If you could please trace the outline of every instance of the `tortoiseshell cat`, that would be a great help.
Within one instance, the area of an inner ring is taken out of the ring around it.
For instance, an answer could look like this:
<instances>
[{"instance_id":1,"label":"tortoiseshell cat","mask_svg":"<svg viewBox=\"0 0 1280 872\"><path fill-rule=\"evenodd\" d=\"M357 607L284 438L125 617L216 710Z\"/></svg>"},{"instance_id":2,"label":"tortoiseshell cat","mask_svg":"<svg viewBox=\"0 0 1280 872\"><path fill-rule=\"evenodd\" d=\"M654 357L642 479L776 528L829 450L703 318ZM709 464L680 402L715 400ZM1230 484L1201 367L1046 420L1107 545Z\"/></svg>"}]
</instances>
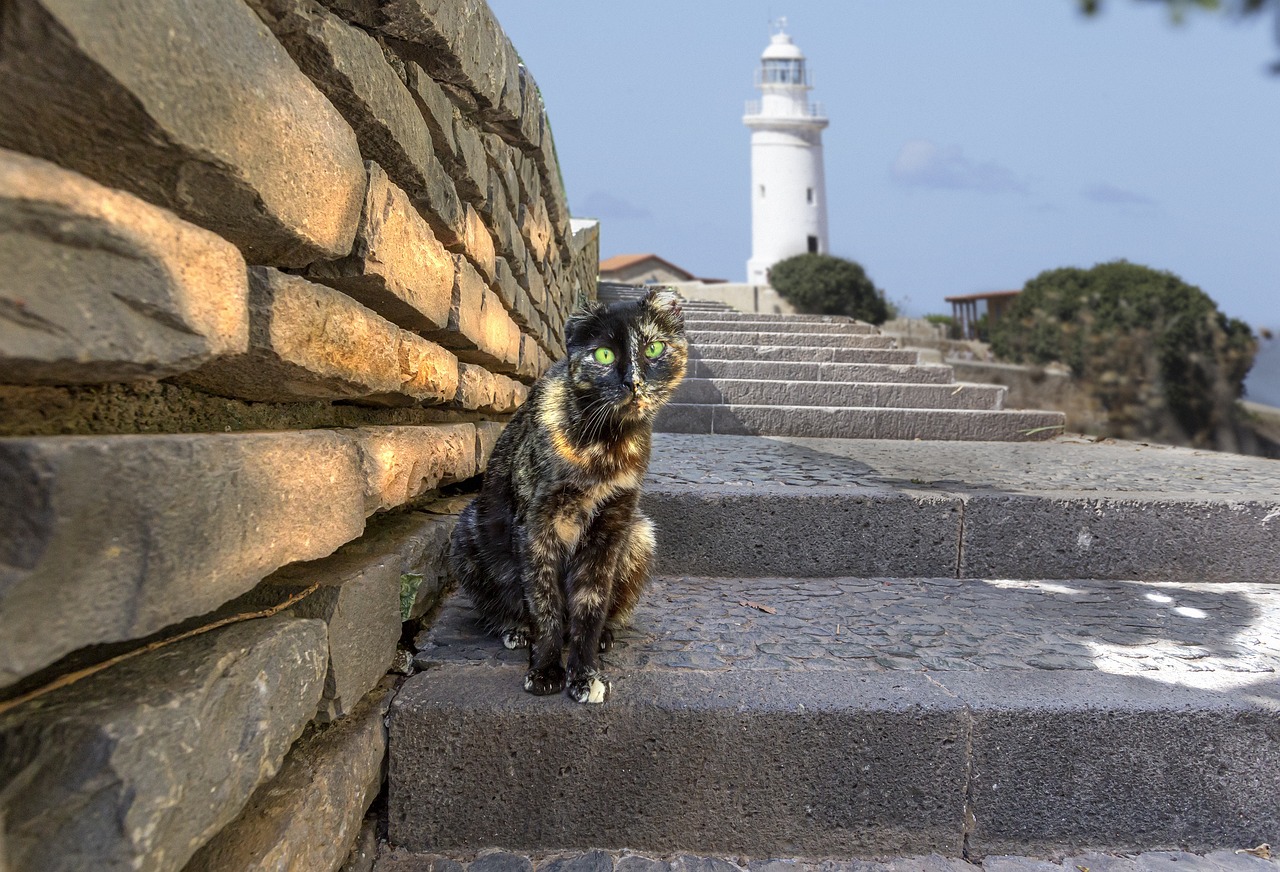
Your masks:
<instances>
[{"instance_id":1,"label":"tortoiseshell cat","mask_svg":"<svg viewBox=\"0 0 1280 872\"><path fill-rule=\"evenodd\" d=\"M530 663L523 688L541 696L564 690L577 702L603 703L611 685L600 672L600 652L611 647L614 629L626 625L646 582L655 545L652 523L638 508L639 489L649 462L653 418L684 377L688 349L678 297L669 290L652 290L639 303L590 304L572 316L565 327L567 354L536 383L497 441L478 496L463 510L451 541L450 568L488 627L511 649L530 645ZM561 653L567 647L567 671Z\"/></svg>"}]
</instances>

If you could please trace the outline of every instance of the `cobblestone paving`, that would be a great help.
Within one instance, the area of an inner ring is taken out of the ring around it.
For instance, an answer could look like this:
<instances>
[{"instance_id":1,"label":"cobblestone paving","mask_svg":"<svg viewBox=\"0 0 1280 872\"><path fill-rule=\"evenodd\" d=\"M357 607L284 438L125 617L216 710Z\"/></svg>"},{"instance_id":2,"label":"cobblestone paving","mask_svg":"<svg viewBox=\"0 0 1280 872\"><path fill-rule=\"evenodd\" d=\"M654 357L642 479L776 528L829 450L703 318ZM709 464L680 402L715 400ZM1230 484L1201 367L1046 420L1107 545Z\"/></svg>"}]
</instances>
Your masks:
<instances>
[{"instance_id":1,"label":"cobblestone paving","mask_svg":"<svg viewBox=\"0 0 1280 872\"><path fill-rule=\"evenodd\" d=\"M889 488L947 492L1004 491L1016 493L1137 494L1153 494L1165 499L1180 497L1280 501L1280 461L1127 442L1094 442L1076 436L1035 443L921 442L656 434L648 485L668 488L716 486L753 489L842 487ZM1277 535L1280 539L1280 512L1276 514Z\"/></svg>"},{"instance_id":2,"label":"cobblestone paving","mask_svg":"<svg viewBox=\"0 0 1280 872\"><path fill-rule=\"evenodd\" d=\"M1038 581L926 579L740 579L658 578L647 591L631 627L620 635L604 662L610 670L683 669L981 671L999 669L1092 670L1194 681L1196 675L1274 673L1280 666L1280 586L1233 583L1200 584L1093 581ZM419 667L443 662L523 664L526 653L507 650L475 627L466 598L455 594L432 629L420 637Z\"/></svg>"},{"instance_id":3,"label":"cobblestone paving","mask_svg":"<svg viewBox=\"0 0 1280 872\"><path fill-rule=\"evenodd\" d=\"M1129 855L1087 853L1051 861L1015 856L993 856L975 864L960 860L933 856L894 859L882 862L855 860L822 860L724 858L683 855L666 858L655 858L623 852L592 851L541 857L497 851L483 853L473 858L454 858L392 850L385 851L374 867L374 872L1277 872L1280 862L1255 856L1240 848L1199 855L1182 852L1155 851Z\"/></svg>"}]
</instances>

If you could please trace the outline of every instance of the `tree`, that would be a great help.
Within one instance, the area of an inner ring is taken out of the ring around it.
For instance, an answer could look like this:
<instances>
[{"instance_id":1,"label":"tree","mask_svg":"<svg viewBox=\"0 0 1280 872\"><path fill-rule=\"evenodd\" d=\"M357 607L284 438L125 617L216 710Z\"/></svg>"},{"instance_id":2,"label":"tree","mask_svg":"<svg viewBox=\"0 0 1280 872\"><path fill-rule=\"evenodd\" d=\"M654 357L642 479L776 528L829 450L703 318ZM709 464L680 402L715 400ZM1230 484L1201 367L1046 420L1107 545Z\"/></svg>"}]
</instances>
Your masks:
<instances>
[{"instance_id":1,"label":"tree","mask_svg":"<svg viewBox=\"0 0 1280 872\"><path fill-rule=\"evenodd\" d=\"M769 272L770 284L800 312L810 314L845 315L880 325L894 313L882 291L876 287L860 264L850 260L823 254L801 254L780 261L772 266Z\"/></svg>"},{"instance_id":2,"label":"tree","mask_svg":"<svg viewBox=\"0 0 1280 872\"><path fill-rule=\"evenodd\" d=\"M1280 0L1140 0L1146 3L1158 3L1168 7L1170 14L1175 21L1181 21L1188 10L1197 10L1229 14L1241 18L1253 17L1265 11L1273 11L1276 19L1276 40L1280 43ZM1087 15L1095 15L1104 7L1104 0L1076 0L1081 11ZM1272 73L1280 74L1280 62L1275 62L1271 68Z\"/></svg>"},{"instance_id":3,"label":"tree","mask_svg":"<svg viewBox=\"0 0 1280 872\"><path fill-rule=\"evenodd\" d=\"M991 347L997 356L1017 362L1037 363L1062 362L1092 391L1107 413L1113 435L1231 449L1235 405L1257 348L1249 325L1223 315L1208 295L1171 273L1118 260L1088 269L1068 268L1045 271L1030 281L992 330Z\"/></svg>"}]
</instances>

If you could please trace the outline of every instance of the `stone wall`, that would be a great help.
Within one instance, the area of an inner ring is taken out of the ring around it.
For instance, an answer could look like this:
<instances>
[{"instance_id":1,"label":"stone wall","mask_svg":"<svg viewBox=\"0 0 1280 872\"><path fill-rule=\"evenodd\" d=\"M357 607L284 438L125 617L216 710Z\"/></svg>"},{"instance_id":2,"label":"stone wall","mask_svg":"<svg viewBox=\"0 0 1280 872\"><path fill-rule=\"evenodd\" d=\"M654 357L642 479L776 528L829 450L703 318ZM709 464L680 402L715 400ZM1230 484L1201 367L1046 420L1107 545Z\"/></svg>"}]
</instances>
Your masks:
<instances>
[{"instance_id":1,"label":"stone wall","mask_svg":"<svg viewBox=\"0 0 1280 872\"><path fill-rule=\"evenodd\" d=\"M0 852L0 870L339 868L382 779L389 672L404 626L432 610L445 586L442 562L459 497L475 485L504 422L563 348L563 321L578 298L595 294L599 231L592 222L571 222L540 92L483 0L119 0L9 0L0 6Z\"/></svg>"}]
</instances>

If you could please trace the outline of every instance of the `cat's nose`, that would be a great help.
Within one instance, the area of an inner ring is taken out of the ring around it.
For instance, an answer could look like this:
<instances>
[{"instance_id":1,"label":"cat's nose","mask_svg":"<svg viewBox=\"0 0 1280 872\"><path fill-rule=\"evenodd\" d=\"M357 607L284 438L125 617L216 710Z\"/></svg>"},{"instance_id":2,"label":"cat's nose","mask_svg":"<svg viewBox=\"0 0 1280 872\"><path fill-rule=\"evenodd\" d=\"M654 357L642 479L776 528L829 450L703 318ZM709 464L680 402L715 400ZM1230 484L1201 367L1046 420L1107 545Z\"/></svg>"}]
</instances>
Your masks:
<instances>
[{"instance_id":1,"label":"cat's nose","mask_svg":"<svg viewBox=\"0 0 1280 872\"><path fill-rule=\"evenodd\" d=\"M622 378L622 384L632 396L636 391L636 375L633 369L628 369L624 374Z\"/></svg>"}]
</instances>

